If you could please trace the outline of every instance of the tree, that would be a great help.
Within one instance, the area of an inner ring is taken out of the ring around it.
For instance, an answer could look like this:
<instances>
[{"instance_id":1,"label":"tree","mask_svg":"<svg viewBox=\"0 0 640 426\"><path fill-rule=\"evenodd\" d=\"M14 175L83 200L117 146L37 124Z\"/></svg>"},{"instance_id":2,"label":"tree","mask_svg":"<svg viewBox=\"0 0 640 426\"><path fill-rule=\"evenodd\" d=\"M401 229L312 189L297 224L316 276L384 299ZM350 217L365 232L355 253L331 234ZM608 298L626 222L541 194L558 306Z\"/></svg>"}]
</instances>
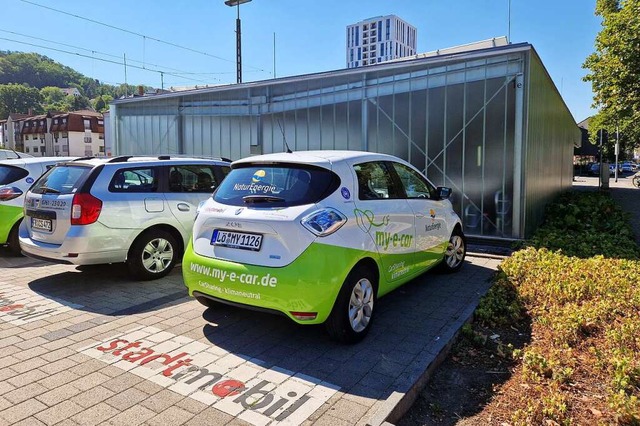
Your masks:
<instances>
[{"instance_id":1,"label":"tree","mask_svg":"<svg viewBox=\"0 0 640 426\"><path fill-rule=\"evenodd\" d=\"M606 129L611 136L619 127L621 144L625 144L630 148L640 145L640 0L597 0L595 14L602 17L602 28L596 38L595 45L596 51L587 57L582 67L590 71L583 80L591 82L594 94L594 107L599 108L599 112L590 121L592 143L596 143L596 129Z\"/></svg>"},{"instance_id":2,"label":"tree","mask_svg":"<svg viewBox=\"0 0 640 426\"><path fill-rule=\"evenodd\" d=\"M97 112L104 113L104 112L109 110L109 104L112 100L113 102L113 97L111 95L105 94L104 95L100 95L94 99L92 101L93 107Z\"/></svg>"},{"instance_id":3,"label":"tree","mask_svg":"<svg viewBox=\"0 0 640 426\"><path fill-rule=\"evenodd\" d=\"M48 86L41 89L40 93L42 96L43 101L42 102L43 109L46 111L56 111L65 112L69 111L69 106L66 101L66 95L61 89L57 87Z\"/></svg>"},{"instance_id":4,"label":"tree","mask_svg":"<svg viewBox=\"0 0 640 426\"><path fill-rule=\"evenodd\" d=\"M20 113L27 114L31 108L33 113L43 113L41 105L42 101L42 96L38 89L27 86L29 85L15 84L7 84L5 85L0 85L0 117L5 118L11 113Z\"/></svg>"}]
</instances>

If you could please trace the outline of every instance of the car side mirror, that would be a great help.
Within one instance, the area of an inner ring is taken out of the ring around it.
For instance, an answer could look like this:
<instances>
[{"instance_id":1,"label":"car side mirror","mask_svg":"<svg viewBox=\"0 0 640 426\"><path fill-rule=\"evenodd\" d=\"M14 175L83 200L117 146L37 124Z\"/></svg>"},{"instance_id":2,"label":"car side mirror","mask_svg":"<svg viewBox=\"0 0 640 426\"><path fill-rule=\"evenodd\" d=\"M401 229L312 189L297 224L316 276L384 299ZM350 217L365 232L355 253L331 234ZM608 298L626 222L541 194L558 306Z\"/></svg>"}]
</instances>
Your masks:
<instances>
[{"instance_id":1,"label":"car side mirror","mask_svg":"<svg viewBox=\"0 0 640 426\"><path fill-rule=\"evenodd\" d=\"M437 187L437 191L438 197L440 200L448 199L451 195L452 191L451 188L447 187Z\"/></svg>"}]
</instances>

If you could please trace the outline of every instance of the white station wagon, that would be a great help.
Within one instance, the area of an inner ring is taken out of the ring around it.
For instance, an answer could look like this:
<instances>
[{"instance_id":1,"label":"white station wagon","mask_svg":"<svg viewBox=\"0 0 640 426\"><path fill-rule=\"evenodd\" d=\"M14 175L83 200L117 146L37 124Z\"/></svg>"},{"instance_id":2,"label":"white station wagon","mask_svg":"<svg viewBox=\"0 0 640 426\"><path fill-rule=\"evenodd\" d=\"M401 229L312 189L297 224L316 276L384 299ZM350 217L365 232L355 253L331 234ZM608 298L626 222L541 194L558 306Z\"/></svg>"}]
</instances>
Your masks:
<instances>
[{"instance_id":1,"label":"white station wagon","mask_svg":"<svg viewBox=\"0 0 640 426\"><path fill-rule=\"evenodd\" d=\"M184 280L190 294L208 306L214 301L282 314L301 324L324 323L331 337L338 341L355 342L363 338L371 327L378 298L435 266L447 272L457 271L463 264L466 248L461 222L448 199L451 192L449 188L435 186L411 164L390 155L349 151L311 151L273 154L251 157L232 163L232 171L208 201L201 205L182 264Z\"/></svg>"}]
</instances>

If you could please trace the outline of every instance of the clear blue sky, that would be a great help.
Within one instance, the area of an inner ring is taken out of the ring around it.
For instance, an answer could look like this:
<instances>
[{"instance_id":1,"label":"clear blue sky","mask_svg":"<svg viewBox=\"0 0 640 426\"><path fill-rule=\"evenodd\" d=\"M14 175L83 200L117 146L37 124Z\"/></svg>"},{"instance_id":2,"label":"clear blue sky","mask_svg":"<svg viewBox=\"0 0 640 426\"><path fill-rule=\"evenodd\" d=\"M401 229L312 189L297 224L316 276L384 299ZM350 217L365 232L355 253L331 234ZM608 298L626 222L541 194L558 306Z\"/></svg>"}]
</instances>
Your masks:
<instances>
[{"instance_id":1,"label":"clear blue sky","mask_svg":"<svg viewBox=\"0 0 640 426\"><path fill-rule=\"evenodd\" d=\"M235 21L237 9L226 6L223 0L115 0L102 1L72 0L2 0L3 21L0 27L0 50L38 52L103 82L117 84L125 81L124 66L99 61L97 57L121 63L124 53L130 65L165 71L164 87L235 83ZM508 34L508 0L254 0L241 6L244 82L273 78L275 33L275 60L277 77L297 75L345 68L345 29L347 25L375 16L395 14L418 28L418 52L425 52ZM511 0L511 42L530 42L538 53L576 120L580 121L593 113L591 85L581 81L586 72L581 66L587 55L593 52L595 37L601 27L599 18L594 15L595 0ZM127 83L161 87L160 73L128 67ZM57 9L147 36L141 37L47 9L41 6ZM17 43L6 39L77 53L88 57ZM150 37L206 53L198 53L154 41Z\"/></svg>"}]
</instances>

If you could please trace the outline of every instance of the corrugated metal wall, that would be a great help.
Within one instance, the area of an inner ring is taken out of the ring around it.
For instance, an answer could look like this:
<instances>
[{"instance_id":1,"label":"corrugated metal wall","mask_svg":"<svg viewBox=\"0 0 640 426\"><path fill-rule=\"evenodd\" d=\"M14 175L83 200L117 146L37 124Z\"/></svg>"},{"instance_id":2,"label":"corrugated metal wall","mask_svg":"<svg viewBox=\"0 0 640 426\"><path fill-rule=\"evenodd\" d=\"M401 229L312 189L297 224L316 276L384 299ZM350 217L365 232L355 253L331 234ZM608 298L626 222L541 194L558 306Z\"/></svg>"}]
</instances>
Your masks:
<instances>
[{"instance_id":1,"label":"corrugated metal wall","mask_svg":"<svg viewBox=\"0 0 640 426\"><path fill-rule=\"evenodd\" d=\"M452 204L463 221L467 235L510 238L528 236L541 218L545 204L561 189L570 186L572 177L572 137L577 128L531 45L523 44L506 48L412 61L239 85L233 85L152 97L143 97L118 101L111 107L117 154L181 154L241 158L254 154L285 151L285 142L294 150L333 149L364 150L392 154L407 160L426 173L433 183L453 188ZM522 87L523 74L528 76L528 86Z\"/></svg>"},{"instance_id":2,"label":"corrugated metal wall","mask_svg":"<svg viewBox=\"0 0 640 426\"><path fill-rule=\"evenodd\" d=\"M572 164L574 144L580 141L581 135L576 123L534 49L532 48L529 55L527 78L527 100L525 106L526 115L524 139L524 171L523 175L524 197L524 236L530 236L543 219L545 206L563 191L572 188L573 168Z\"/></svg>"}]
</instances>

